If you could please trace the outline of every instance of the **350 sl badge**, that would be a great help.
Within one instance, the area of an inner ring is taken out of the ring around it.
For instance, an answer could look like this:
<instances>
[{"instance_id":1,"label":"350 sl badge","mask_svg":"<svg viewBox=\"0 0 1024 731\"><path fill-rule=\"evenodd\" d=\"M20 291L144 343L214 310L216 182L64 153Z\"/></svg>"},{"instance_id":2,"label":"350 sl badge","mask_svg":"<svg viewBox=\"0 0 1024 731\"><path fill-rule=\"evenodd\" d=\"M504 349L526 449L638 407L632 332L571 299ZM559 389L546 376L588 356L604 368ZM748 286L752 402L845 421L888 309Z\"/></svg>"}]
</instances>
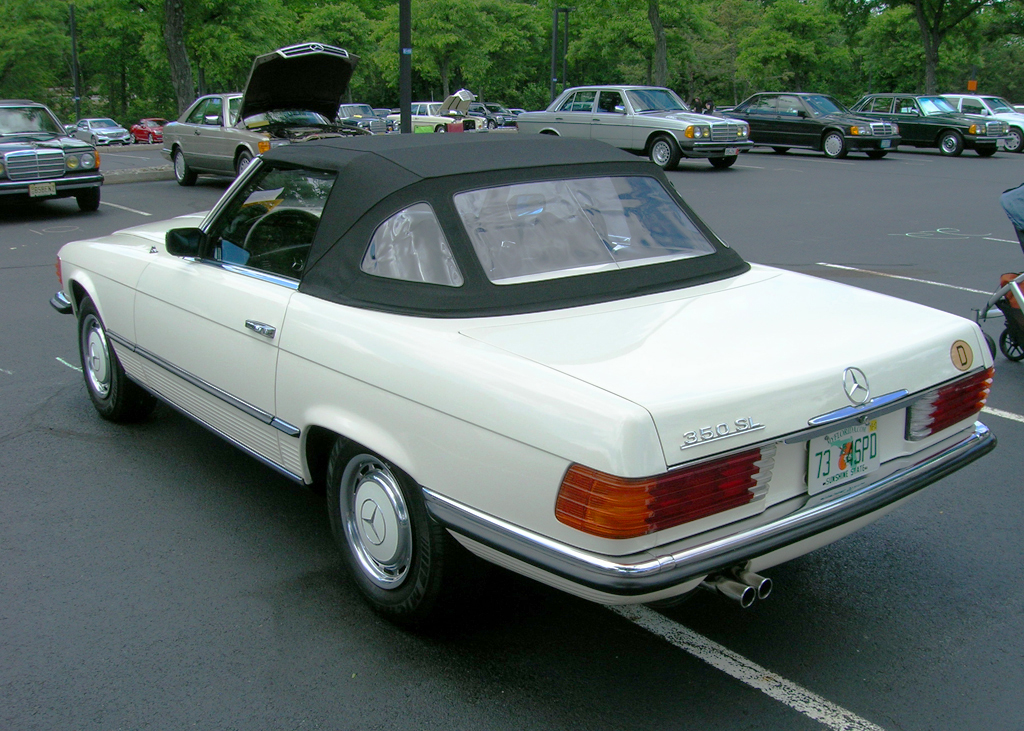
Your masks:
<instances>
[{"instance_id":1,"label":"350 sl badge","mask_svg":"<svg viewBox=\"0 0 1024 731\"><path fill-rule=\"evenodd\" d=\"M765 426L756 422L752 417L735 419L732 424L722 422L713 426L705 426L693 431L686 432L683 436L683 443L679 448L683 450L713 441L721 440L742 435L754 431L763 430Z\"/></svg>"}]
</instances>

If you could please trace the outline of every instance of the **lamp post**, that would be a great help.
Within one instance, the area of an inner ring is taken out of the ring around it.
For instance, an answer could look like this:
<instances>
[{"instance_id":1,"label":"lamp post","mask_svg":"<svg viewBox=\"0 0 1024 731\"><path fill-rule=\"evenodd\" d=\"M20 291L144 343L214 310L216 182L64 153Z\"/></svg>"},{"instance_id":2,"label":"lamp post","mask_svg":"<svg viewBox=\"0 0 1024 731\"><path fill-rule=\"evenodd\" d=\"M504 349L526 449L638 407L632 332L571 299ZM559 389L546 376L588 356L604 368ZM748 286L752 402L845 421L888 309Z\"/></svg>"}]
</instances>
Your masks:
<instances>
[{"instance_id":1,"label":"lamp post","mask_svg":"<svg viewBox=\"0 0 1024 731\"><path fill-rule=\"evenodd\" d=\"M399 0L400 46L400 132L404 134L412 133L411 108L412 93L411 88L411 0Z\"/></svg>"},{"instance_id":2,"label":"lamp post","mask_svg":"<svg viewBox=\"0 0 1024 731\"><path fill-rule=\"evenodd\" d=\"M81 95L79 85L79 73L77 55L77 41L75 17L75 7L72 3L69 7L70 19L70 29L72 48L72 70L74 91L75 121L81 118Z\"/></svg>"},{"instance_id":3,"label":"lamp post","mask_svg":"<svg viewBox=\"0 0 1024 731\"><path fill-rule=\"evenodd\" d=\"M556 93L557 75L558 27L558 18L559 14L564 13L565 17L565 31L562 50L562 80L564 85L567 74L567 49L569 34L569 14L574 8L560 8L556 7L553 9L552 30L552 49L551 72L551 80L550 91L551 101L554 101Z\"/></svg>"}]
</instances>

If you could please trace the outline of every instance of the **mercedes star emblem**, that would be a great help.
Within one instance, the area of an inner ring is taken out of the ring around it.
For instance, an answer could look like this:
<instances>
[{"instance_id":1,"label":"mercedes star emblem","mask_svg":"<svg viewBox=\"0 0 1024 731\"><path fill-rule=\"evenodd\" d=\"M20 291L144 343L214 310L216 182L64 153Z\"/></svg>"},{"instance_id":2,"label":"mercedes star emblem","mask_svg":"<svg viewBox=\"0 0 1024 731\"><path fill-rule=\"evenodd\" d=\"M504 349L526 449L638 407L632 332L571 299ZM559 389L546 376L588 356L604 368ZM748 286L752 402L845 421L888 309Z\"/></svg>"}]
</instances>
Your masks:
<instances>
[{"instance_id":1,"label":"mercedes star emblem","mask_svg":"<svg viewBox=\"0 0 1024 731\"><path fill-rule=\"evenodd\" d=\"M870 392L868 380L863 371L854 367L849 367L845 369L843 379L844 390L848 398L853 405L858 406L867 403L870 397Z\"/></svg>"},{"instance_id":2,"label":"mercedes star emblem","mask_svg":"<svg viewBox=\"0 0 1024 731\"><path fill-rule=\"evenodd\" d=\"M374 501L369 499L363 502L360 512L360 517L363 523L363 532L367 540L374 545L380 546L386 538L386 524L380 509Z\"/></svg>"}]
</instances>

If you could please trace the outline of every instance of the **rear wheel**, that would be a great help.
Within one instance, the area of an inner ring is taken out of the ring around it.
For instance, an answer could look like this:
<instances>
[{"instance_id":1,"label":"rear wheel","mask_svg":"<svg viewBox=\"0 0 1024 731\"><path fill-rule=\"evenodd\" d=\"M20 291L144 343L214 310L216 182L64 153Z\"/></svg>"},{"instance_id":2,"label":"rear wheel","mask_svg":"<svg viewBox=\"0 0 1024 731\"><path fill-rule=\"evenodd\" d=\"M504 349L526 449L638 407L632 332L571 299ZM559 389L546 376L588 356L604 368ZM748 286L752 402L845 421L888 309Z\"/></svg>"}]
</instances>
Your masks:
<instances>
[{"instance_id":1,"label":"rear wheel","mask_svg":"<svg viewBox=\"0 0 1024 731\"><path fill-rule=\"evenodd\" d=\"M672 170L676 168L681 157L681 152L677 142L669 135L661 134L654 138L651 143L649 149L649 159L664 170Z\"/></svg>"},{"instance_id":2,"label":"rear wheel","mask_svg":"<svg viewBox=\"0 0 1024 731\"><path fill-rule=\"evenodd\" d=\"M832 159L837 159L846 157L847 153L847 148L844 135L840 132L833 130L826 133L822 141L822 149L825 155Z\"/></svg>"},{"instance_id":3,"label":"rear wheel","mask_svg":"<svg viewBox=\"0 0 1024 731\"><path fill-rule=\"evenodd\" d=\"M251 154L247 149L243 149L238 154L235 167L236 177L242 173L251 162L253 158Z\"/></svg>"},{"instance_id":4,"label":"rear wheel","mask_svg":"<svg viewBox=\"0 0 1024 731\"><path fill-rule=\"evenodd\" d=\"M494 129L498 126L494 120L487 120L487 121L486 125L488 129Z\"/></svg>"},{"instance_id":5,"label":"rear wheel","mask_svg":"<svg viewBox=\"0 0 1024 731\"><path fill-rule=\"evenodd\" d=\"M195 184L197 179L197 175L188 165L180 148L175 148L173 155L173 167L175 178L178 184L182 186L191 186Z\"/></svg>"},{"instance_id":6,"label":"rear wheel","mask_svg":"<svg viewBox=\"0 0 1024 731\"><path fill-rule=\"evenodd\" d=\"M717 169L725 169L732 166L737 161L737 156L735 155L729 156L709 158L709 161L712 166Z\"/></svg>"},{"instance_id":7,"label":"rear wheel","mask_svg":"<svg viewBox=\"0 0 1024 731\"><path fill-rule=\"evenodd\" d=\"M1004 329L999 338L999 349L1006 358L1014 362L1021 361L1024 357L1024 345L1017 341L1009 329Z\"/></svg>"},{"instance_id":8,"label":"rear wheel","mask_svg":"<svg viewBox=\"0 0 1024 731\"><path fill-rule=\"evenodd\" d=\"M155 406L155 398L127 377L111 345L101 318L91 299L85 297L79 308L79 320L78 324L80 353L84 377L90 398L101 417L114 422L129 422L139 420L149 415Z\"/></svg>"},{"instance_id":9,"label":"rear wheel","mask_svg":"<svg viewBox=\"0 0 1024 731\"><path fill-rule=\"evenodd\" d=\"M437 125L434 130L435 133L445 133L447 132L446 125Z\"/></svg>"},{"instance_id":10,"label":"rear wheel","mask_svg":"<svg viewBox=\"0 0 1024 731\"><path fill-rule=\"evenodd\" d=\"M76 201L81 211L86 212L93 212L97 210L99 206L101 197L101 192L99 187L95 187L79 192L75 194Z\"/></svg>"},{"instance_id":11,"label":"rear wheel","mask_svg":"<svg viewBox=\"0 0 1024 731\"><path fill-rule=\"evenodd\" d=\"M939 139L939 147L941 154L948 156L959 156L963 150L963 140L960 134L954 130L948 130L943 132Z\"/></svg>"},{"instance_id":12,"label":"rear wheel","mask_svg":"<svg viewBox=\"0 0 1024 731\"><path fill-rule=\"evenodd\" d=\"M330 453L327 471L327 497L331 528L357 586L373 609L390 620L405 624L422 624L437 618L455 571L452 564L459 562L462 550L442 526L432 519L427 512L421 489L414 481L381 457L339 439Z\"/></svg>"}]
</instances>

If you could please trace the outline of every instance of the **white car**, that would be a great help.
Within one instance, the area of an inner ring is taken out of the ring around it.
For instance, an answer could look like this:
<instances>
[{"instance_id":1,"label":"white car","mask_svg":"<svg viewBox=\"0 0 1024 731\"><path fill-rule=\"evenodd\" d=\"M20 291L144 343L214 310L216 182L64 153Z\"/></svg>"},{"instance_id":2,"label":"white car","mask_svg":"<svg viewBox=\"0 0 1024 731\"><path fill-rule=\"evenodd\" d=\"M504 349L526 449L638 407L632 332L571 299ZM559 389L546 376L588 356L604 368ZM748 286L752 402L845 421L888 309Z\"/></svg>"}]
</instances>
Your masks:
<instances>
[{"instance_id":1,"label":"white car","mask_svg":"<svg viewBox=\"0 0 1024 731\"><path fill-rule=\"evenodd\" d=\"M740 153L752 148L749 125L746 121L693 112L670 88L639 86L589 86L566 89L545 111L520 113L515 121L520 132L599 140L639 155L644 155L665 170L674 170L682 158L706 158L713 167L723 169L732 166Z\"/></svg>"},{"instance_id":2,"label":"white car","mask_svg":"<svg viewBox=\"0 0 1024 731\"><path fill-rule=\"evenodd\" d=\"M211 212L147 224L64 246L57 257L61 288L50 304L75 316L87 391L100 415L115 422L142 419L160 398L295 482L325 489L332 528L358 586L375 610L399 622L425 622L450 598L463 550L594 602L629 603L678 600L703 584L747 605L771 589L760 572L853 532L994 447L995 439L977 418L992 381L992 358L976 324L940 311L817 278L748 263L706 228L656 166L598 142L515 135L393 135L323 139L272 149L248 167Z\"/></svg>"},{"instance_id":3,"label":"white car","mask_svg":"<svg viewBox=\"0 0 1024 731\"><path fill-rule=\"evenodd\" d=\"M124 145L131 144L133 139L129 131L114 121L108 118L88 118L79 120L75 126L72 135L95 146L118 144Z\"/></svg>"},{"instance_id":4,"label":"white car","mask_svg":"<svg viewBox=\"0 0 1024 731\"><path fill-rule=\"evenodd\" d=\"M1009 137L1004 144L1007 152L1024 152L1024 113L1001 97L988 95L948 94L943 94L953 107L962 113L985 116L1004 121L1009 125Z\"/></svg>"},{"instance_id":5,"label":"white car","mask_svg":"<svg viewBox=\"0 0 1024 731\"><path fill-rule=\"evenodd\" d=\"M466 89L461 89L446 97L443 102L413 102L410 107L412 131L416 133L443 133L476 130L484 126L478 117L466 115L470 105L477 97ZM400 129L401 113L387 115L386 120L392 124L394 129Z\"/></svg>"}]
</instances>

